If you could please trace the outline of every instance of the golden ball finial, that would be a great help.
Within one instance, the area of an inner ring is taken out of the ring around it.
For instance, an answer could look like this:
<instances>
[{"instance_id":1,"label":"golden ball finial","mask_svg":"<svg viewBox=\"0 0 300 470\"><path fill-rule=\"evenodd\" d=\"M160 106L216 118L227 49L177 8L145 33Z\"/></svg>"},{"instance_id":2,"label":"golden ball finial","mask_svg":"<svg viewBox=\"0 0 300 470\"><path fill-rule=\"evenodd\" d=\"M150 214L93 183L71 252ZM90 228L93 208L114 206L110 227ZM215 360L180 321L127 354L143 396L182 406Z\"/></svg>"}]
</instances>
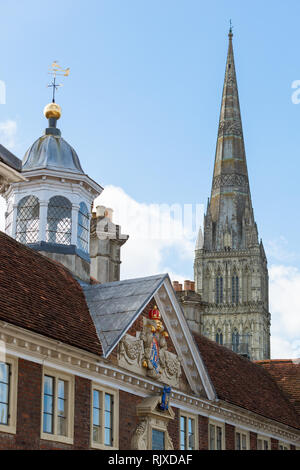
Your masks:
<instances>
[{"instance_id":1,"label":"golden ball finial","mask_svg":"<svg viewBox=\"0 0 300 470\"><path fill-rule=\"evenodd\" d=\"M55 119L59 119L61 116L61 108L57 103L53 103L53 102L45 106L44 110L44 114L47 119L53 118Z\"/></svg>"}]
</instances>

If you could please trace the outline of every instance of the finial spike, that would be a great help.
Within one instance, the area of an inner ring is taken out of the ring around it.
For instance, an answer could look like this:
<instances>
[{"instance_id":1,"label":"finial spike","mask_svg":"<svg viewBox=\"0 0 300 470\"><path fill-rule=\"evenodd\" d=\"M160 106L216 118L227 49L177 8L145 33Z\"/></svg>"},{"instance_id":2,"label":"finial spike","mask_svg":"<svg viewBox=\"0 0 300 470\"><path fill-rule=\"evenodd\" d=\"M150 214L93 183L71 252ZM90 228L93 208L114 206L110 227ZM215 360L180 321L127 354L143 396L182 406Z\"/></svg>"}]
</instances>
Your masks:
<instances>
[{"instance_id":1,"label":"finial spike","mask_svg":"<svg viewBox=\"0 0 300 470\"><path fill-rule=\"evenodd\" d=\"M228 35L231 40L233 36L232 28L233 30L232 22L230 18L230 23L229 34Z\"/></svg>"}]
</instances>

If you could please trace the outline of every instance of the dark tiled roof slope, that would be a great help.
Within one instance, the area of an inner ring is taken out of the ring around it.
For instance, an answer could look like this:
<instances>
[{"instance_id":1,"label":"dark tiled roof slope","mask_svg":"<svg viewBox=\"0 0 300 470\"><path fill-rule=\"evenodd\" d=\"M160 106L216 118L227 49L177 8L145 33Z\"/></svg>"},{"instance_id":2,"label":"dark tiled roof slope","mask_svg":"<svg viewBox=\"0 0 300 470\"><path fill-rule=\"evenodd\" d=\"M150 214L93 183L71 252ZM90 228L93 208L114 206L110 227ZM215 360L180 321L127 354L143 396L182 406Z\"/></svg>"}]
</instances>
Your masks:
<instances>
[{"instance_id":1,"label":"dark tiled roof slope","mask_svg":"<svg viewBox=\"0 0 300 470\"><path fill-rule=\"evenodd\" d=\"M294 360L288 359L290 360L274 360L256 361L256 363L264 367L272 376L289 399L292 402L298 413L300 416L300 359Z\"/></svg>"},{"instance_id":2,"label":"dark tiled roof slope","mask_svg":"<svg viewBox=\"0 0 300 470\"><path fill-rule=\"evenodd\" d=\"M16 241L0 231L0 319L7 322L93 353L102 354L102 349L94 325L90 316L83 292L81 287L68 270L58 263L53 262L42 255Z\"/></svg>"},{"instance_id":3,"label":"dark tiled roof slope","mask_svg":"<svg viewBox=\"0 0 300 470\"><path fill-rule=\"evenodd\" d=\"M205 337L197 334L193 334L203 360L218 397L220 399L284 424L296 428L300 429L300 420L295 408L286 397L268 372L262 367L241 356Z\"/></svg>"}]
</instances>

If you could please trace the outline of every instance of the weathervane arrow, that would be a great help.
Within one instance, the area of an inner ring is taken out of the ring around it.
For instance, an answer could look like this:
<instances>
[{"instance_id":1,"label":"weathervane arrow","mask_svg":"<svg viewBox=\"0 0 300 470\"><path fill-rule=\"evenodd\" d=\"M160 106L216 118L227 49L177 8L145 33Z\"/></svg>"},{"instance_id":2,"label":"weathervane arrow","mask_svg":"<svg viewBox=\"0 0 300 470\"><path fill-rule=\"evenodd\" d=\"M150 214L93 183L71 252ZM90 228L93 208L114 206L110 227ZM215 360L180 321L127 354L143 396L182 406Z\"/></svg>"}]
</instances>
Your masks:
<instances>
[{"instance_id":1,"label":"weathervane arrow","mask_svg":"<svg viewBox=\"0 0 300 470\"><path fill-rule=\"evenodd\" d=\"M56 77L58 76L62 76L66 77L69 76L70 70L70 68L65 68L67 69L62 68L58 63L58 61L54 61L51 66L50 70L48 73L52 75L53 77L52 83L47 86L53 88L53 95L52 102L55 103L55 93L57 89L64 85L56 83Z\"/></svg>"}]
</instances>

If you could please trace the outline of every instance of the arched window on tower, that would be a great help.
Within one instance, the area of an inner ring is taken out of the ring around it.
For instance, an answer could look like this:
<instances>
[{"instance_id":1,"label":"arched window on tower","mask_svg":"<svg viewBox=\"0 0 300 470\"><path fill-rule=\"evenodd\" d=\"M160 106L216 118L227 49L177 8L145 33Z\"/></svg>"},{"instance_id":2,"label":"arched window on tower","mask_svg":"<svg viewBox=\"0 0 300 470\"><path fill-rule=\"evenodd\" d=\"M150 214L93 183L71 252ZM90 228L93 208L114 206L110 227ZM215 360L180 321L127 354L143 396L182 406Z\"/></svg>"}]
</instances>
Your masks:
<instances>
[{"instance_id":1,"label":"arched window on tower","mask_svg":"<svg viewBox=\"0 0 300 470\"><path fill-rule=\"evenodd\" d=\"M218 328L216 335L216 342L221 345L223 345L223 334L221 330L219 329Z\"/></svg>"},{"instance_id":2,"label":"arched window on tower","mask_svg":"<svg viewBox=\"0 0 300 470\"><path fill-rule=\"evenodd\" d=\"M77 244L78 248L87 253L88 252L89 242L89 213L86 205L83 201L80 204L78 216L78 221Z\"/></svg>"},{"instance_id":3,"label":"arched window on tower","mask_svg":"<svg viewBox=\"0 0 300 470\"><path fill-rule=\"evenodd\" d=\"M16 232L16 240L22 243L27 244L32 244L38 242L39 228L39 199L35 196L31 195L23 198L19 203L17 209Z\"/></svg>"},{"instance_id":4,"label":"arched window on tower","mask_svg":"<svg viewBox=\"0 0 300 470\"><path fill-rule=\"evenodd\" d=\"M239 349L239 334L237 330L238 329L234 329L233 333L232 334L232 350L237 353L238 353Z\"/></svg>"},{"instance_id":5,"label":"arched window on tower","mask_svg":"<svg viewBox=\"0 0 300 470\"><path fill-rule=\"evenodd\" d=\"M66 198L62 196L54 196L49 200L48 207L47 221L46 240L47 242L66 245L71 245L72 216L72 205L70 201Z\"/></svg>"},{"instance_id":6,"label":"arched window on tower","mask_svg":"<svg viewBox=\"0 0 300 470\"><path fill-rule=\"evenodd\" d=\"M215 294L215 300L217 304L223 303L223 277L219 275L216 277Z\"/></svg>"},{"instance_id":7,"label":"arched window on tower","mask_svg":"<svg viewBox=\"0 0 300 470\"><path fill-rule=\"evenodd\" d=\"M234 275L233 277L232 275L232 302L233 304L237 304L239 301L239 280L238 276Z\"/></svg>"}]
</instances>

